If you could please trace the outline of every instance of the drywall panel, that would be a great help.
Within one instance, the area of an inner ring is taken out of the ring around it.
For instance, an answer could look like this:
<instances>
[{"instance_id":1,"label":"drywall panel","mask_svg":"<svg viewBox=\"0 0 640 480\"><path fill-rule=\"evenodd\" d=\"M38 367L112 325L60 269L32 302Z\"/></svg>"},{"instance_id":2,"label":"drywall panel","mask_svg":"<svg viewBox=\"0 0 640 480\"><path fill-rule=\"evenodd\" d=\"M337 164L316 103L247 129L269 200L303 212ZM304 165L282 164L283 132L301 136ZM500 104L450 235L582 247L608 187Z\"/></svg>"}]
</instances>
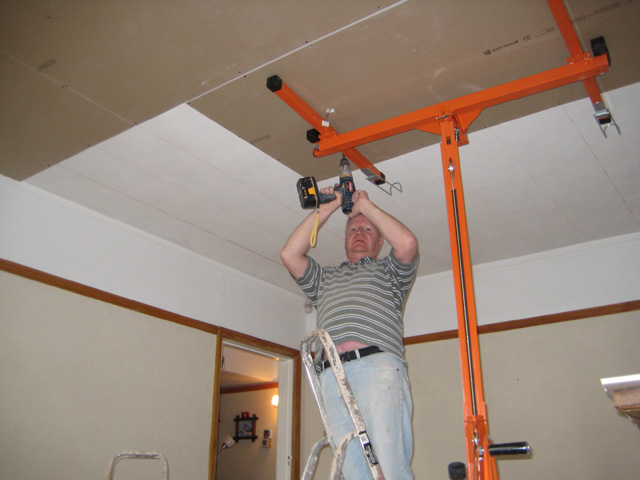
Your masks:
<instances>
[{"instance_id":1,"label":"drywall panel","mask_svg":"<svg viewBox=\"0 0 640 480\"><path fill-rule=\"evenodd\" d=\"M353 1L346 5L338 0L327 2L281 0L264 2L226 0L206 3L195 1L169 2L145 1L92 4L80 1L54 2L27 2L3 5L0 9L0 27L4 33L0 42L1 49L35 69L47 65L47 74L71 86L96 102L132 121L141 122L213 88L302 45L307 41L330 33L393 2L365 0Z\"/></svg>"},{"instance_id":2,"label":"drywall panel","mask_svg":"<svg viewBox=\"0 0 640 480\"><path fill-rule=\"evenodd\" d=\"M172 480L207 478L208 472L216 335L171 323L9 274L0 271L0 404L0 479L32 479L105 478L112 456L125 451L156 451L167 457ZM117 466L115 479L129 475L139 479L161 479L162 465L159 461L122 460Z\"/></svg>"},{"instance_id":3,"label":"drywall panel","mask_svg":"<svg viewBox=\"0 0 640 480\"><path fill-rule=\"evenodd\" d=\"M80 1L51 2L1 2L0 7L0 47L4 60L18 64L41 82L52 82L57 89L68 89L79 97L74 100L46 90L39 97L23 93L25 81L2 74L2 92L19 104L19 113L31 124L48 120L43 128L33 128L16 137L12 130L0 129L0 143L11 151L32 148L32 139L37 138L40 148L34 152L41 162L22 172L2 166L3 174L20 180L85 148L119 132L110 130L112 122L125 120L128 126L144 121L215 88L304 45L306 41L327 35L394 2L365 0L351 1L347 5L338 0L328 2L282 0L265 2L226 0L206 3L195 1L167 2L150 1L89 3ZM80 98L85 103L84 107L111 113L111 117L96 119L89 115L70 115ZM14 117L3 107L2 119L14 123ZM58 134L61 127L75 133L73 137ZM63 157L57 156L57 148L65 152ZM2 165L8 160L1 156Z\"/></svg>"},{"instance_id":4,"label":"drywall panel","mask_svg":"<svg viewBox=\"0 0 640 480\"><path fill-rule=\"evenodd\" d=\"M323 118L331 108L336 111L326 118L341 133L564 65L569 53L546 2L494 0L490 2L458 2L454 9L447 1L403 2L331 35L310 42L308 46L239 77L235 81L190 102L192 106L303 176L313 175L322 179L335 175L336 155L320 159L312 157L312 147L306 139L306 131L311 127L266 87L266 79L275 73ZM583 39L583 50L590 51L589 39L603 34L615 46L615 62L601 81L606 90L633 83L640 73L633 49L634 32L639 28L640 6L635 2L608 2L604 0L594 0L589 2L569 2L576 29ZM579 83L486 109L472 125L471 131L514 119L587 96L584 87ZM361 147L361 152L374 163L438 142L439 136L422 133L403 134Z\"/></svg>"},{"instance_id":5,"label":"drywall panel","mask_svg":"<svg viewBox=\"0 0 640 480\"><path fill-rule=\"evenodd\" d=\"M69 157L129 128L132 124L97 105L69 87L50 78L12 58L2 55L0 59L0 76L2 83L0 90L0 102L2 109L0 116L0 159L3 174L18 180L23 180Z\"/></svg>"},{"instance_id":6,"label":"drywall panel","mask_svg":"<svg viewBox=\"0 0 640 480\"><path fill-rule=\"evenodd\" d=\"M298 172L323 178L334 176L333 162L312 162L304 134L308 126L291 116L285 105L270 109L273 100L263 84L272 73L278 73L320 114L333 107L332 123L342 132L563 64L568 54L546 2L525 0L460 1L452 8L450 1L341 1L283 0L273 1L163 2L151 1L90 3L77 1L6 2L0 3L0 47L5 61L29 71L29 81L2 72L2 100L11 99L11 110L3 109L0 143L10 152L35 153L19 160L24 169L16 169L14 156L0 158L3 174L20 180L114 134L114 121L119 131L193 99L193 106ZM565 2L585 50L594 36L605 36L612 56L612 69L601 81L607 91L637 81L640 75L635 46L640 25L640 3L631 1L574 0ZM485 111L472 128L482 128L586 96L579 86ZM438 141L431 135L404 135L362 149L374 163ZM50 82L65 93L42 90L36 95L23 89L35 82Z\"/></svg>"}]
</instances>

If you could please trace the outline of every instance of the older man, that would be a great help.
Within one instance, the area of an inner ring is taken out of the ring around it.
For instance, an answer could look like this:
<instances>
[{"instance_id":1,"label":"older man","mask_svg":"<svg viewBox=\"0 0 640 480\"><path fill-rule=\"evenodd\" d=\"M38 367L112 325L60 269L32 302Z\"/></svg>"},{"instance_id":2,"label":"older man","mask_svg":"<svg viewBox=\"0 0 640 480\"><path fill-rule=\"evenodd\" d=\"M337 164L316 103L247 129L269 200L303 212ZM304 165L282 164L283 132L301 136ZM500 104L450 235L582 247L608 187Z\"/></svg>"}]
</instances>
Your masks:
<instances>
[{"instance_id":1,"label":"older man","mask_svg":"<svg viewBox=\"0 0 640 480\"><path fill-rule=\"evenodd\" d=\"M345 241L347 261L336 267L322 267L307 255L310 237L317 220L319 229L341 205L341 192L336 191L336 200L320 206L317 213L313 212L295 229L280 252L282 261L309 299L313 301L318 313L317 326L328 331L341 355L346 373L359 406L373 446L386 480L404 480L414 478L410 465L412 454L412 405L402 339L404 304L415 277L419 257L417 239L406 226L374 204L364 190L353 193L354 206L347 222ZM328 362L318 355L317 367L332 433L337 442L353 428ZM365 458L357 441L351 441L343 469L345 480L361 480L371 477ZM391 250L388 256L378 259L384 240L389 242ZM334 193L332 187L322 193Z\"/></svg>"}]
</instances>

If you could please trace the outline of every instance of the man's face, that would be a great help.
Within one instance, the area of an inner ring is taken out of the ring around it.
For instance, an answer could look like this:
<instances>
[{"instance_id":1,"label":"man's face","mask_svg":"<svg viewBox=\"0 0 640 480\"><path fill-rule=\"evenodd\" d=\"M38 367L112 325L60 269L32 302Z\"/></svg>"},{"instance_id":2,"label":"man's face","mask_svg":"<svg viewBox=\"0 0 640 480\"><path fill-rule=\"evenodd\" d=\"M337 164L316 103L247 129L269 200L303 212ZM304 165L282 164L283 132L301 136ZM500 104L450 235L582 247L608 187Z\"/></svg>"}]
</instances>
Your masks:
<instances>
[{"instance_id":1,"label":"man's face","mask_svg":"<svg viewBox=\"0 0 640 480\"><path fill-rule=\"evenodd\" d=\"M345 249L349 262L353 263L366 256L377 258L384 241L375 226L362 214L348 220L345 241Z\"/></svg>"}]
</instances>

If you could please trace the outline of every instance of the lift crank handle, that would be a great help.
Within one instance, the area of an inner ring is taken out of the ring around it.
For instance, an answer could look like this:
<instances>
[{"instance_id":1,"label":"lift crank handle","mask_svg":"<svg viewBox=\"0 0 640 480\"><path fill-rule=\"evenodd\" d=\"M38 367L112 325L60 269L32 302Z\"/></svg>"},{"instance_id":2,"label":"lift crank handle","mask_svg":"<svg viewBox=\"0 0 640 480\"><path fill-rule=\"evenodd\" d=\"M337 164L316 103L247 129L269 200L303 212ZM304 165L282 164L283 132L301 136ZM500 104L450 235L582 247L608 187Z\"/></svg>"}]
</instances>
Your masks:
<instances>
[{"instance_id":1,"label":"lift crank handle","mask_svg":"<svg viewBox=\"0 0 640 480\"><path fill-rule=\"evenodd\" d=\"M513 443L495 444L489 445L488 449L491 456L510 455L525 455L530 453L530 445L526 442L511 442ZM453 462L448 465L449 480L466 480L467 478L466 465L461 462Z\"/></svg>"},{"instance_id":2,"label":"lift crank handle","mask_svg":"<svg viewBox=\"0 0 640 480\"><path fill-rule=\"evenodd\" d=\"M526 442L513 442L511 443L495 444L489 445L488 449L490 455L494 456L509 455L525 455L530 453L530 445Z\"/></svg>"}]
</instances>

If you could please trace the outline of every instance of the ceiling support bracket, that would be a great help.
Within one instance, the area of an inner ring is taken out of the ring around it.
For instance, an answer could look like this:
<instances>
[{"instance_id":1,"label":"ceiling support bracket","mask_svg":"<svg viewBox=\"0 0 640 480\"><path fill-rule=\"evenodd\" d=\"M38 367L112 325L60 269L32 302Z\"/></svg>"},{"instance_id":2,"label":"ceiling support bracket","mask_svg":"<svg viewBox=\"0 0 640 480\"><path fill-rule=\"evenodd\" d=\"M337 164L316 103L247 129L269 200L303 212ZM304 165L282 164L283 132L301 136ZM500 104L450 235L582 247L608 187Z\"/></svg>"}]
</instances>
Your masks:
<instances>
[{"instance_id":1,"label":"ceiling support bracket","mask_svg":"<svg viewBox=\"0 0 640 480\"><path fill-rule=\"evenodd\" d=\"M594 58L586 53L582 58L560 67L473 93L353 130L347 133L322 136L313 152L314 156L321 157L415 129L437 134L439 133L438 121L448 115L452 115L457 119L461 146L468 142L466 135L467 129L483 109L579 81L607 72L608 60L605 54Z\"/></svg>"},{"instance_id":2,"label":"ceiling support bracket","mask_svg":"<svg viewBox=\"0 0 640 480\"><path fill-rule=\"evenodd\" d=\"M621 134L619 126L616 123L612 115L603 102L598 102L594 104L594 108L595 112L594 117L604 136L607 138L607 134L606 131L609 126L614 126L616 129L619 135Z\"/></svg>"},{"instance_id":3,"label":"ceiling support bracket","mask_svg":"<svg viewBox=\"0 0 640 480\"><path fill-rule=\"evenodd\" d=\"M324 139L333 137L338 135L338 132L331 126L327 120L328 116L331 112L327 111L327 117L323 118L315 111L290 88L286 85L278 75L273 75L267 79L266 87L274 93L287 104L306 121L314 128L307 132L307 139L312 143L316 143ZM354 147L346 147L340 150L342 154L356 165L365 173L367 180L380 188L388 194L391 195L393 189L402 192L402 188L396 183L387 183L385 175ZM386 183L390 190L381 187Z\"/></svg>"},{"instance_id":4,"label":"ceiling support bracket","mask_svg":"<svg viewBox=\"0 0 640 480\"><path fill-rule=\"evenodd\" d=\"M548 4L571 56L567 61L570 64L579 61L587 55L583 51L571 21L562 0L547 0ZM597 85L594 77L589 77L582 80L595 111L594 117L605 138L607 138L606 130L610 126L614 126L620 135L620 129L609 110L604 103L599 87ZM601 36L590 40L590 44L593 54L597 57L606 55L609 67L611 63L608 49L604 37Z\"/></svg>"}]
</instances>

